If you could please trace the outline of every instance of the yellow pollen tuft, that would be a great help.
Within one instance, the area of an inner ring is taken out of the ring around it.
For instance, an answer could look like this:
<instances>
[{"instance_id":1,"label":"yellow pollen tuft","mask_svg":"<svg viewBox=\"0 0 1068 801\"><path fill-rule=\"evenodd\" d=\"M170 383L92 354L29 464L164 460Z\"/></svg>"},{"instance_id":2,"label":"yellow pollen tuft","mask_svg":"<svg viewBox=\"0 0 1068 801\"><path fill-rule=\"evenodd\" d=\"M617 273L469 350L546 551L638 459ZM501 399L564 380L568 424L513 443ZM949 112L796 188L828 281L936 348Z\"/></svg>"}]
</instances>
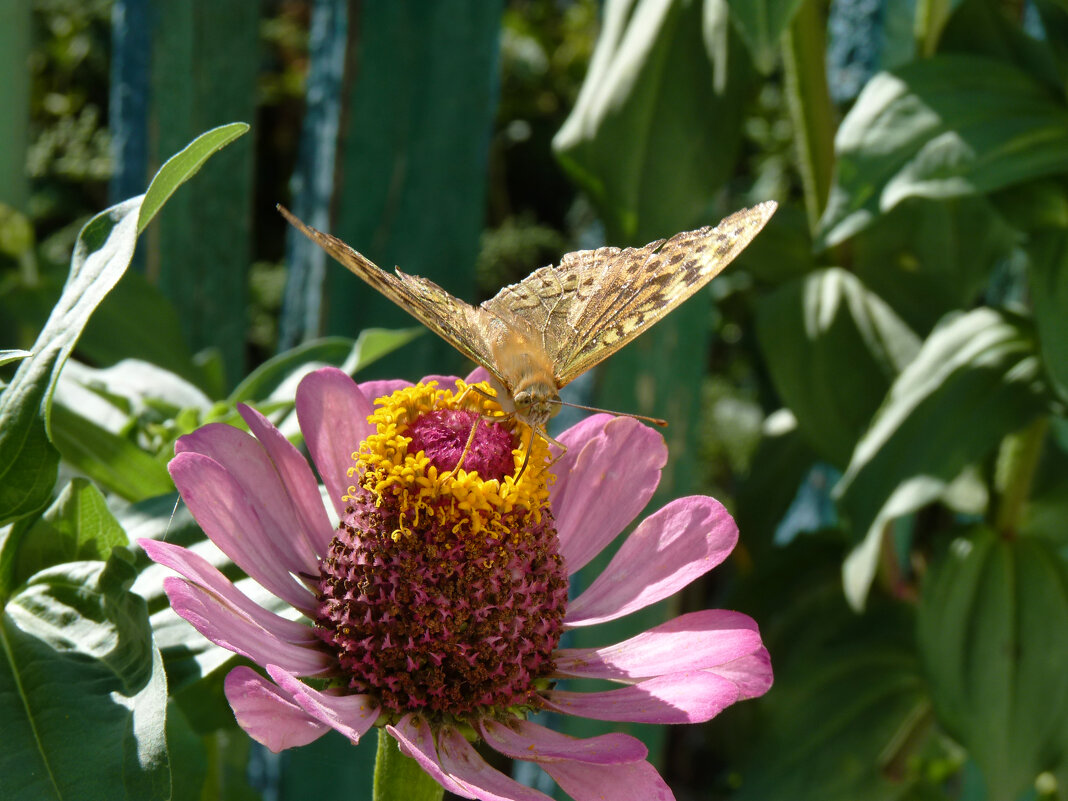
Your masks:
<instances>
[{"instance_id":1,"label":"yellow pollen tuft","mask_svg":"<svg viewBox=\"0 0 1068 801\"><path fill-rule=\"evenodd\" d=\"M398 499L402 515L401 528L391 533L395 542L411 532L404 525L432 518L442 527L459 535L483 533L500 540L514 535L516 513L525 521L540 523L542 509L548 505L548 484L555 478L547 468L549 453L544 437L530 436L530 428L516 419L502 416L498 403L480 392L466 391L469 385L457 379L457 391L438 389L435 381L395 391L392 395L376 399L377 408L367 419L376 429L353 455L355 462L347 474L373 495L378 506L387 497ZM439 409L466 409L489 419L495 416L510 427L519 445L512 452L514 471L502 479L481 479L477 471L459 470L439 472L424 452L408 453L411 437L406 435L409 424L423 414ZM533 443L527 468L517 482L515 476L523 465L527 443ZM352 500L358 488L353 484L342 500ZM489 384L483 383L476 386L489 394Z\"/></svg>"}]
</instances>

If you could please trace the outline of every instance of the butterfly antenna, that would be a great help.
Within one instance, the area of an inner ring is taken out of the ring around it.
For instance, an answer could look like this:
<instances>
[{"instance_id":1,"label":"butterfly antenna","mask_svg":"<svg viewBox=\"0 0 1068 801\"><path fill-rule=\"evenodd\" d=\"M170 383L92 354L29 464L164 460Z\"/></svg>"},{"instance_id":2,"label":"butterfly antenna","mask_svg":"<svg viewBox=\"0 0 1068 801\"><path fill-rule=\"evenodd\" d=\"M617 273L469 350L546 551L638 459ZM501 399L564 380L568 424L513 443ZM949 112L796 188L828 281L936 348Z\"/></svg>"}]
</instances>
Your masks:
<instances>
[{"instance_id":1,"label":"butterfly antenna","mask_svg":"<svg viewBox=\"0 0 1068 801\"><path fill-rule=\"evenodd\" d=\"M622 412L587 406L568 402L561 400L554 400L553 402L560 405L587 411L605 413L619 417L625 417L647 422L660 427L667 427L669 423L664 419L633 413Z\"/></svg>"}]
</instances>

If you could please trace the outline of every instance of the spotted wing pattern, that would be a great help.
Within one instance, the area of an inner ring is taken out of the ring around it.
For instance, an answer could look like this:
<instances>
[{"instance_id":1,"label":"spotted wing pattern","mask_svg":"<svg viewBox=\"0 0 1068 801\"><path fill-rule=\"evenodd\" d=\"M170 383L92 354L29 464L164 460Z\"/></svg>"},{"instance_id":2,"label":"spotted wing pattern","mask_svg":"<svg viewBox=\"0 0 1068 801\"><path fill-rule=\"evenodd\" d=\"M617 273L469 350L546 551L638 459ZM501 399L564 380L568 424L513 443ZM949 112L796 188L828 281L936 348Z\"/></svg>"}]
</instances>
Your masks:
<instances>
[{"instance_id":1,"label":"spotted wing pattern","mask_svg":"<svg viewBox=\"0 0 1068 801\"><path fill-rule=\"evenodd\" d=\"M554 368L556 383L560 388L629 342L704 286L721 271L752 241L775 211L775 202L766 202L727 217L714 228L707 227L651 243L641 248L604 248L567 254L557 266L540 268L518 284L506 287L482 307L499 317L514 320L513 325L539 337Z\"/></svg>"},{"instance_id":2,"label":"spotted wing pattern","mask_svg":"<svg viewBox=\"0 0 1068 801\"><path fill-rule=\"evenodd\" d=\"M306 225L281 205L277 207L287 220L326 251L341 264L409 313L468 357L502 380L493 362L487 338L489 327L494 321L490 320L483 309L472 306L457 298L429 279L406 274L398 270L391 274L382 269L339 239Z\"/></svg>"}]
</instances>

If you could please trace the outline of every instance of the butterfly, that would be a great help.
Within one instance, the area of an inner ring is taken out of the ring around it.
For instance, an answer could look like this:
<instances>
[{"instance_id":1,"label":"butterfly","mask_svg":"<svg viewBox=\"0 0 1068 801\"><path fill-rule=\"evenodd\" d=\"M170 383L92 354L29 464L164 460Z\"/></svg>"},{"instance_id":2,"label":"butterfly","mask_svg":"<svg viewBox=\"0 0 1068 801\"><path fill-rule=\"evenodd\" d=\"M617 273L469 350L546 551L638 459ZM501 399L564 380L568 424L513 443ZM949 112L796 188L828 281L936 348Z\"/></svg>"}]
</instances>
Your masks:
<instances>
[{"instance_id":1,"label":"butterfly","mask_svg":"<svg viewBox=\"0 0 1068 801\"><path fill-rule=\"evenodd\" d=\"M281 205L277 209L293 225L343 265L486 370L503 413L528 425L532 432L561 447L547 432L546 424L561 409L560 389L645 331L718 275L758 234L778 207L772 200L730 215L715 226L689 231L636 248L605 247L569 253L556 265L539 268L522 281L502 288L497 295L475 307L455 297L434 282L396 269L392 275L337 238L306 225Z\"/></svg>"}]
</instances>

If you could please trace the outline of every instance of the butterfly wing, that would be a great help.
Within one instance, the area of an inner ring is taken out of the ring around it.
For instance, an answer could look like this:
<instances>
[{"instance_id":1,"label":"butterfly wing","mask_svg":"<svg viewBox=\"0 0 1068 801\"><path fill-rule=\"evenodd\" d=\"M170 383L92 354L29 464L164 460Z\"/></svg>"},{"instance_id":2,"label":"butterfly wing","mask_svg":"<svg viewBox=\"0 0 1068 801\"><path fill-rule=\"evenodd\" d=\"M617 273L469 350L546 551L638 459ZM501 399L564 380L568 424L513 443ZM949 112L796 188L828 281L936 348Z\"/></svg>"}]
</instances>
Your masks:
<instances>
[{"instance_id":1,"label":"butterfly wing","mask_svg":"<svg viewBox=\"0 0 1068 801\"><path fill-rule=\"evenodd\" d=\"M386 272L338 238L306 225L280 204L277 208L291 224L321 247L341 264L380 292L448 342L466 356L500 378L492 363L489 345L486 339L488 322L484 310L472 306L457 298L429 279L406 274L397 269L395 275Z\"/></svg>"},{"instance_id":2,"label":"butterfly wing","mask_svg":"<svg viewBox=\"0 0 1068 801\"><path fill-rule=\"evenodd\" d=\"M540 332L548 355L554 365L556 383L560 388L644 332L719 274L757 235L777 208L775 203L769 201L729 216L716 226L678 234L636 249L605 248L568 254L557 267L538 270L516 287L508 287L492 300L520 306L512 312ZM546 284L557 288L546 299ZM540 299L536 305L530 296Z\"/></svg>"}]
</instances>

